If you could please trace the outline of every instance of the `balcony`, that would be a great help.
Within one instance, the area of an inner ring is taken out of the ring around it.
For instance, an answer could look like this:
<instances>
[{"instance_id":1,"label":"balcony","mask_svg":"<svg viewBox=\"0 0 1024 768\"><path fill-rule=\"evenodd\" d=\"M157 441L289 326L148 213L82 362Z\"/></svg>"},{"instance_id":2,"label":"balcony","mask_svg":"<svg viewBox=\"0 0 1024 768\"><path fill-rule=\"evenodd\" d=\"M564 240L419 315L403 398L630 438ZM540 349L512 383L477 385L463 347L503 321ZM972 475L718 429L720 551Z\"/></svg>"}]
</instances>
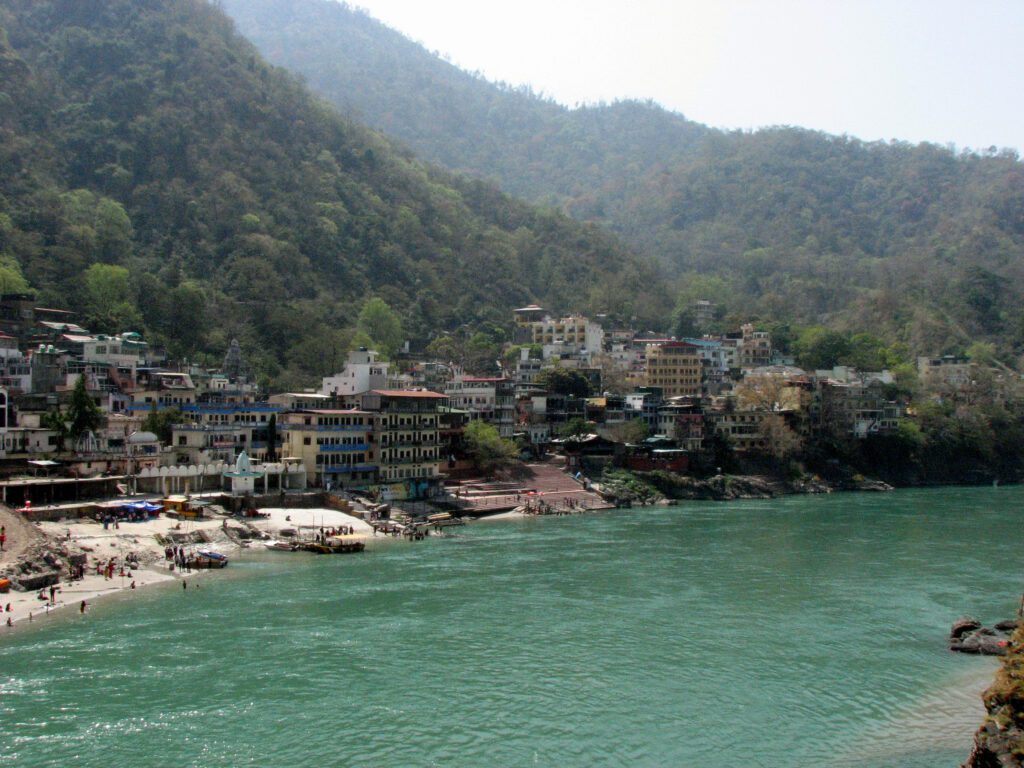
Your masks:
<instances>
[{"instance_id":1,"label":"balcony","mask_svg":"<svg viewBox=\"0 0 1024 768\"><path fill-rule=\"evenodd\" d=\"M363 464L355 465L333 465L318 467L316 469L324 474L349 474L355 472L375 472L379 469L377 465Z\"/></svg>"},{"instance_id":2,"label":"balcony","mask_svg":"<svg viewBox=\"0 0 1024 768\"><path fill-rule=\"evenodd\" d=\"M365 443L357 444L329 444L317 446L320 453L333 453L356 452L358 451L365 452L369 450L369 444Z\"/></svg>"}]
</instances>

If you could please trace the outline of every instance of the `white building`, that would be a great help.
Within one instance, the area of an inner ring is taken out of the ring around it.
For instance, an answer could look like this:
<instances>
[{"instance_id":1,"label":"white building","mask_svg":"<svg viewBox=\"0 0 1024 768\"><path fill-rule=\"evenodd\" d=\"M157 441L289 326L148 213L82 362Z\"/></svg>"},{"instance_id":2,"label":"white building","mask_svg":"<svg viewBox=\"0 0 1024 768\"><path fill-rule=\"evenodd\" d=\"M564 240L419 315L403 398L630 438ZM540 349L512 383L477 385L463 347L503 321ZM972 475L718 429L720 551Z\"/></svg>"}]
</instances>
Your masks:
<instances>
[{"instance_id":1,"label":"white building","mask_svg":"<svg viewBox=\"0 0 1024 768\"><path fill-rule=\"evenodd\" d=\"M377 352L361 348L350 352L343 370L339 373L322 379L321 394L328 396L339 396L354 395L376 389L385 389L388 385L388 371L389 363L377 360Z\"/></svg>"}]
</instances>

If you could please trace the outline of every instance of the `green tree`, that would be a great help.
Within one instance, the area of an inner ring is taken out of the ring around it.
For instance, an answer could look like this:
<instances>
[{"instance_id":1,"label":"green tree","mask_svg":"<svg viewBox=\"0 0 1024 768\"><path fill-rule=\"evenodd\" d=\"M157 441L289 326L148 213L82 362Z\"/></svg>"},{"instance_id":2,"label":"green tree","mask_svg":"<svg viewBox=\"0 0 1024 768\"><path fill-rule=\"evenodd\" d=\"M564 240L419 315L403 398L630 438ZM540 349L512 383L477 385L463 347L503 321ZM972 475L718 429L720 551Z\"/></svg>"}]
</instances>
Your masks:
<instances>
[{"instance_id":1,"label":"green tree","mask_svg":"<svg viewBox=\"0 0 1024 768\"><path fill-rule=\"evenodd\" d=\"M177 408L158 410L154 402L142 425L143 430L151 432L157 436L162 443L170 444L172 440L172 431L173 425L182 423L186 420L184 414Z\"/></svg>"},{"instance_id":2,"label":"green tree","mask_svg":"<svg viewBox=\"0 0 1024 768\"><path fill-rule=\"evenodd\" d=\"M0 294L23 293L30 291L30 287L28 282L23 275L19 264L13 257L5 256L0 256Z\"/></svg>"},{"instance_id":3,"label":"green tree","mask_svg":"<svg viewBox=\"0 0 1024 768\"><path fill-rule=\"evenodd\" d=\"M67 417L69 424L68 435L76 442L88 432L97 430L102 423L103 419L102 412L88 392L84 374L79 376L73 389L67 413Z\"/></svg>"},{"instance_id":4,"label":"green tree","mask_svg":"<svg viewBox=\"0 0 1024 768\"><path fill-rule=\"evenodd\" d=\"M565 438L569 438L578 437L592 433L595 427L594 423L579 417L577 417L555 427L555 432L558 437Z\"/></svg>"},{"instance_id":5,"label":"green tree","mask_svg":"<svg viewBox=\"0 0 1024 768\"><path fill-rule=\"evenodd\" d=\"M590 384L587 378L578 371L558 366L541 371L535 378L535 383L550 393L578 397L587 397L590 393Z\"/></svg>"},{"instance_id":6,"label":"green tree","mask_svg":"<svg viewBox=\"0 0 1024 768\"><path fill-rule=\"evenodd\" d=\"M357 327L371 338L384 354L392 356L400 350L405 339L400 318L396 312L382 299L378 297L373 297L364 304L359 314Z\"/></svg>"},{"instance_id":7,"label":"green tree","mask_svg":"<svg viewBox=\"0 0 1024 768\"><path fill-rule=\"evenodd\" d=\"M518 453L515 444L508 440L501 438L497 428L481 420L473 420L464 429L464 439L467 453L477 470L486 475L490 475L497 471L511 466L516 462Z\"/></svg>"},{"instance_id":8,"label":"green tree","mask_svg":"<svg viewBox=\"0 0 1024 768\"><path fill-rule=\"evenodd\" d=\"M89 324L97 330L112 333L141 325L141 316L135 306L127 268L110 264L97 263L90 266L83 275L85 307Z\"/></svg>"},{"instance_id":9,"label":"green tree","mask_svg":"<svg viewBox=\"0 0 1024 768\"><path fill-rule=\"evenodd\" d=\"M819 326L812 326L801 331L795 345L795 349L798 361L802 367L815 370L831 368L838 364L852 352L850 342L844 334Z\"/></svg>"},{"instance_id":10,"label":"green tree","mask_svg":"<svg viewBox=\"0 0 1024 768\"><path fill-rule=\"evenodd\" d=\"M277 423L276 414L271 413L267 427L267 452L266 454L268 463L277 461Z\"/></svg>"},{"instance_id":11,"label":"green tree","mask_svg":"<svg viewBox=\"0 0 1024 768\"><path fill-rule=\"evenodd\" d=\"M58 407L45 413L41 420L42 426L55 432L57 452L64 452L66 440L69 434L69 424L66 416Z\"/></svg>"}]
</instances>

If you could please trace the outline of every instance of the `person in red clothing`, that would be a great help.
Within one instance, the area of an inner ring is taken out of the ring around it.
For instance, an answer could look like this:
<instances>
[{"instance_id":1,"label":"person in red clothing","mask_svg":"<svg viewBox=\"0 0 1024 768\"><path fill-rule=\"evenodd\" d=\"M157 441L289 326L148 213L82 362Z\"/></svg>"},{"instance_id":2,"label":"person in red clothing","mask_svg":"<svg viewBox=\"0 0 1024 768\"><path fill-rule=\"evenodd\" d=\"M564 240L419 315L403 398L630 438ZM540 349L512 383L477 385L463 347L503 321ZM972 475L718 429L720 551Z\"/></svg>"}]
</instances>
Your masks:
<instances>
[{"instance_id":1,"label":"person in red clothing","mask_svg":"<svg viewBox=\"0 0 1024 768\"><path fill-rule=\"evenodd\" d=\"M4 551L3 550L6 540L6 531L5 526L0 525L0 551Z\"/></svg>"}]
</instances>

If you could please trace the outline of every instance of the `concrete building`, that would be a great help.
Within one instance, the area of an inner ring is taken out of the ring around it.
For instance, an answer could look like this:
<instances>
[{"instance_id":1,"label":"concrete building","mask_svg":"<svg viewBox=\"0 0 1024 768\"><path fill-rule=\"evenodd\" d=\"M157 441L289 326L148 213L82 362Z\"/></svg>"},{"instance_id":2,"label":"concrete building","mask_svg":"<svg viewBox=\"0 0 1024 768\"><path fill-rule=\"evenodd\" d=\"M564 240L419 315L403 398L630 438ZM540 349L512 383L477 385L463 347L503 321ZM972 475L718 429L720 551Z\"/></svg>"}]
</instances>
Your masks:
<instances>
[{"instance_id":1,"label":"concrete building","mask_svg":"<svg viewBox=\"0 0 1024 768\"><path fill-rule=\"evenodd\" d=\"M702 366L700 353L696 347L685 342L667 342L648 346L646 354L646 386L660 388L665 398L682 396L697 397L701 396Z\"/></svg>"},{"instance_id":2,"label":"concrete building","mask_svg":"<svg viewBox=\"0 0 1024 768\"><path fill-rule=\"evenodd\" d=\"M460 371L444 386L449 406L467 412L471 420L483 420L497 427L502 437L511 438L514 432L515 424L516 383L511 379L504 377L482 377L468 376Z\"/></svg>"},{"instance_id":3,"label":"concrete building","mask_svg":"<svg viewBox=\"0 0 1024 768\"><path fill-rule=\"evenodd\" d=\"M284 414L280 421L283 438L282 450L287 458L299 458L306 470L306 476L314 486L334 489L369 488L378 482L378 464L375 434L376 424L375 414L364 410L307 409Z\"/></svg>"},{"instance_id":4,"label":"concrete building","mask_svg":"<svg viewBox=\"0 0 1024 768\"><path fill-rule=\"evenodd\" d=\"M340 373L322 379L321 394L334 397L340 397L362 393L375 389L382 389L388 387L388 373L389 363L377 360L378 352L361 348L349 352L344 368Z\"/></svg>"},{"instance_id":5,"label":"concrete building","mask_svg":"<svg viewBox=\"0 0 1024 768\"><path fill-rule=\"evenodd\" d=\"M374 413L374 437L379 467L378 479L382 498L391 500L424 498L438 494L442 486L441 464L442 460L439 436L439 410L448 400L444 394L429 391L385 390L373 390L361 396L362 410Z\"/></svg>"}]
</instances>

